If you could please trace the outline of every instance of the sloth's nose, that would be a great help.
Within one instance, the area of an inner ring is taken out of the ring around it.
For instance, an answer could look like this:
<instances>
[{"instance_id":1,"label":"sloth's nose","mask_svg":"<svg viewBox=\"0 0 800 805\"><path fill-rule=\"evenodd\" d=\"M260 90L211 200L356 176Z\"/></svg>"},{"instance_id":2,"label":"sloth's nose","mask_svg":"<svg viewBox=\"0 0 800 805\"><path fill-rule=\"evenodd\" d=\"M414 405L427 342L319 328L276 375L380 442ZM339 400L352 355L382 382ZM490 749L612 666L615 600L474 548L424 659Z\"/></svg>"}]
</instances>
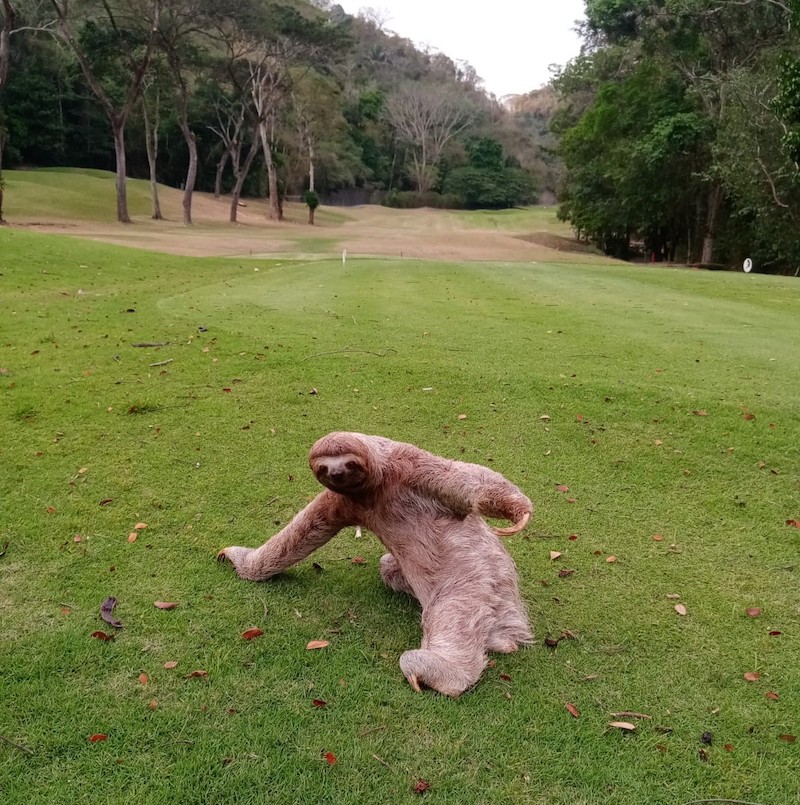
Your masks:
<instances>
[{"instance_id":1,"label":"sloth's nose","mask_svg":"<svg viewBox=\"0 0 800 805\"><path fill-rule=\"evenodd\" d=\"M334 470L330 472L330 478L334 481L338 481L342 480L345 476L344 471L340 470Z\"/></svg>"}]
</instances>

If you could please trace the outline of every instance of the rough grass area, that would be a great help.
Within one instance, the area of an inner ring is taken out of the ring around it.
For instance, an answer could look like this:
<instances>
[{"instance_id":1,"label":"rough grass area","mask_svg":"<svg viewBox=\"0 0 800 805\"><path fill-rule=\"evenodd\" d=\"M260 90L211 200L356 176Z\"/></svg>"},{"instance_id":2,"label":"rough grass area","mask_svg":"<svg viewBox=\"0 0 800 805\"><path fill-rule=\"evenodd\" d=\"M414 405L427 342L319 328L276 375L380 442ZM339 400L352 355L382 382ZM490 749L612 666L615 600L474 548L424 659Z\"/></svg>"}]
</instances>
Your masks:
<instances>
[{"instance_id":1,"label":"rough grass area","mask_svg":"<svg viewBox=\"0 0 800 805\"><path fill-rule=\"evenodd\" d=\"M642 805L724 797L776 805L800 799L800 679L799 530L785 523L800 518L800 344L797 320L800 286L788 278L600 265L429 262L373 260L286 262L179 258L9 229L0 232L0 799L4 803L355 803L406 802ZM261 544L318 491L304 456L316 437L335 429L355 429L411 441L440 454L488 464L521 486L538 505L527 533L508 539L537 635L536 645L513 656L497 656L476 688L457 701L411 691L397 666L398 656L421 638L417 606L379 583L377 539L347 531L279 580L247 584L213 560L218 547ZM99 619L100 604L111 595L124 628L116 630ZM607 726L612 721L633 722L632 734ZM250 642L240 635L253 626L265 633ZM309 640L329 640L325 649L306 651ZM112 642L91 637L96 629L117 635ZM154 601L177 602L174 610L157 609Z\"/></svg>"}]
</instances>

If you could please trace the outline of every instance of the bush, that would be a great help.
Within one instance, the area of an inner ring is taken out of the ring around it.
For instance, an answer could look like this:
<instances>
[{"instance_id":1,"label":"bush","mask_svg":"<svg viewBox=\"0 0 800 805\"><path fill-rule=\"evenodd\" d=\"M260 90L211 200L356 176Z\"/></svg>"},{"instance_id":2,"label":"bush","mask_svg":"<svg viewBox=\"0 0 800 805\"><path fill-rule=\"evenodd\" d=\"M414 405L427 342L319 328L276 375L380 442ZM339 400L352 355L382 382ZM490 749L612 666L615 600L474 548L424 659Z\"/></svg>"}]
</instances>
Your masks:
<instances>
[{"instance_id":1,"label":"bush","mask_svg":"<svg viewBox=\"0 0 800 805\"><path fill-rule=\"evenodd\" d=\"M384 206L396 208L409 209L428 207L440 209L459 209L463 207L463 200L455 194L442 194L432 191L421 193L414 191L405 191L391 190L385 197L382 202Z\"/></svg>"}]
</instances>

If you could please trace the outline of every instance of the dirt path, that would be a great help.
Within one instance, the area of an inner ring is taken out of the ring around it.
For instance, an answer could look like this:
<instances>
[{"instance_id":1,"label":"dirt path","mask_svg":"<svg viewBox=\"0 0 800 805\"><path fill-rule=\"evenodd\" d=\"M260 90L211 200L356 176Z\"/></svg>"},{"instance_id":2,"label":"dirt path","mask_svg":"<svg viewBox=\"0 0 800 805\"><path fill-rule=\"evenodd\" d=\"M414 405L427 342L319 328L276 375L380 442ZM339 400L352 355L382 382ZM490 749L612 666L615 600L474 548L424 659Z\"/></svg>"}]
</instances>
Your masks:
<instances>
[{"instance_id":1,"label":"dirt path","mask_svg":"<svg viewBox=\"0 0 800 805\"><path fill-rule=\"evenodd\" d=\"M375 206L344 208L323 207L318 210L314 227L307 225L307 209L299 204L286 204L286 221L278 223L268 220L264 201L249 201L239 211L239 224L228 223L229 199L196 192L193 202L193 227L187 228L181 222L181 192L164 187L161 198L162 207L168 220L158 221L138 216L131 225L61 220L18 221L23 227L50 232L57 232L109 243L161 252L190 256L297 257L331 257L340 255L345 248L350 256L374 256L454 261L579 262L598 259L596 254L589 255L577 248L566 227L553 222L546 231L482 229L471 226L459 214L438 210L398 210ZM538 226L532 218L531 227Z\"/></svg>"}]
</instances>

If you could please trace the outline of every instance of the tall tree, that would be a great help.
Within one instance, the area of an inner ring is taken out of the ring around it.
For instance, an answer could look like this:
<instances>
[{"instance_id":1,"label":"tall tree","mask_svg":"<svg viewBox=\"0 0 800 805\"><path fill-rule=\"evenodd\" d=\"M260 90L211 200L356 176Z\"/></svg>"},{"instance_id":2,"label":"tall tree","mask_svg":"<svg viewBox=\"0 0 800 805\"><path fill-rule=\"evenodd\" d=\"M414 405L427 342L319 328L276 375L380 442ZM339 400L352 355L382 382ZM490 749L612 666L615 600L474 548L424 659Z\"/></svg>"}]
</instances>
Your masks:
<instances>
[{"instance_id":1,"label":"tall tree","mask_svg":"<svg viewBox=\"0 0 800 805\"><path fill-rule=\"evenodd\" d=\"M91 90L101 105L111 125L114 141L117 175L116 190L118 222L130 223L127 200L126 176L125 127L140 95L147 70L156 42L161 0L104 0L98 3L90 3L83 18L77 15L69 0L50 0L58 21L57 33L73 53Z\"/></svg>"},{"instance_id":2,"label":"tall tree","mask_svg":"<svg viewBox=\"0 0 800 805\"><path fill-rule=\"evenodd\" d=\"M465 96L445 85L409 84L389 98L387 109L390 121L401 139L410 144L413 176L419 194L425 193L435 185L438 177L437 170L444 148L454 137L468 126L472 118L472 111Z\"/></svg>"}]
</instances>

